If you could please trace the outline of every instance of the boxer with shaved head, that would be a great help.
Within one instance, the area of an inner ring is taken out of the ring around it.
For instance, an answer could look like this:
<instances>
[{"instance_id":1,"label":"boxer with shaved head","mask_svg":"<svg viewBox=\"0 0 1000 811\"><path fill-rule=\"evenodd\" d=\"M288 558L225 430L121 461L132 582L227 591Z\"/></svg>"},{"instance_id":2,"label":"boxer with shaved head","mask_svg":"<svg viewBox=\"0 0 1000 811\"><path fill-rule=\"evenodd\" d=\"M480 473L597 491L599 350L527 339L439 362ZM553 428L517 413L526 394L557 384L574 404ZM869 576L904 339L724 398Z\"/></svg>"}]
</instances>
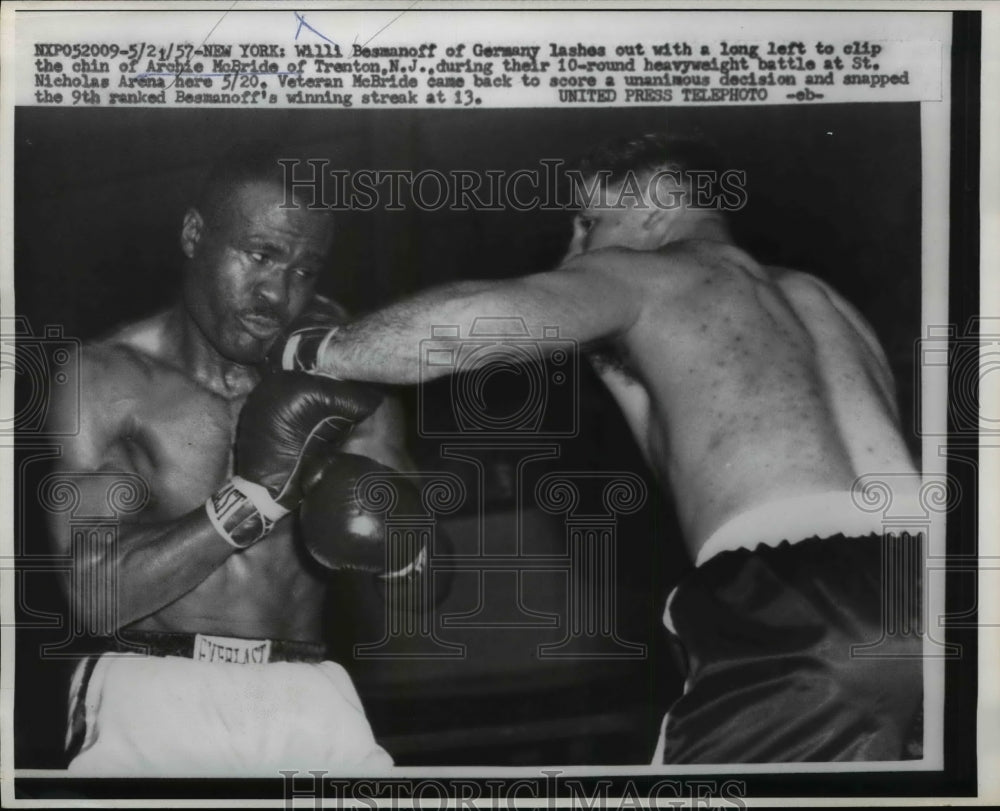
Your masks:
<instances>
[{"instance_id":1,"label":"boxer with shaved head","mask_svg":"<svg viewBox=\"0 0 1000 811\"><path fill-rule=\"evenodd\" d=\"M475 319L519 317L539 339L547 326L582 345L625 416L642 453L675 505L694 568L670 594L663 621L686 655L686 689L667 714L655 761L675 763L902 759L919 749L922 694L918 636L888 636L879 657L854 655L859 648L882 640L882 555L887 544L918 555L920 538L884 536L880 515L858 508L851 490L865 474L918 474L902 432L891 371L874 332L859 313L829 285L805 273L763 266L733 243L721 211L693 204L696 149L665 136L649 135L603 147L582 163L582 191L570 249L562 264L550 272L498 281L460 281L415 295L334 330L294 330L273 350L283 367L344 380L415 384L454 371L454 366L424 365L434 325L454 325L469 336Z\"/></svg>"}]
</instances>

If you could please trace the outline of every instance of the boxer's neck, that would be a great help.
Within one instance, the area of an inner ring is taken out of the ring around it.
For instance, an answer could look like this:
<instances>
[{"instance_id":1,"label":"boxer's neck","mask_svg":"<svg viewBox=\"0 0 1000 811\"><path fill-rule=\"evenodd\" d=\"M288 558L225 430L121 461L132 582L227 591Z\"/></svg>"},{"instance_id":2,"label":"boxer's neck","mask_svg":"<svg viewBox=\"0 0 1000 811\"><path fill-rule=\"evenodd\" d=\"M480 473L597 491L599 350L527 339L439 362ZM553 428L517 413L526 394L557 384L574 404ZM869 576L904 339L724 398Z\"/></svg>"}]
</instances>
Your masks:
<instances>
[{"instance_id":1,"label":"boxer's neck","mask_svg":"<svg viewBox=\"0 0 1000 811\"><path fill-rule=\"evenodd\" d=\"M242 364L226 358L212 345L182 303L178 302L166 315L164 340L171 348L177 364L189 375L210 390L226 398L245 396L261 378L256 367Z\"/></svg>"},{"instance_id":2,"label":"boxer's neck","mask_svg":"<svg viewBox=\"0 0 1000 811\"><path fill-rule=\"evenodd\" d=\"M677 216L671 221L665 233L665 238L661 241L661 245L683 240L702 240L732 244L732 238L725 220L714 211L703 212L685 209L678 212Z\"/></svg>"}]
</instances>

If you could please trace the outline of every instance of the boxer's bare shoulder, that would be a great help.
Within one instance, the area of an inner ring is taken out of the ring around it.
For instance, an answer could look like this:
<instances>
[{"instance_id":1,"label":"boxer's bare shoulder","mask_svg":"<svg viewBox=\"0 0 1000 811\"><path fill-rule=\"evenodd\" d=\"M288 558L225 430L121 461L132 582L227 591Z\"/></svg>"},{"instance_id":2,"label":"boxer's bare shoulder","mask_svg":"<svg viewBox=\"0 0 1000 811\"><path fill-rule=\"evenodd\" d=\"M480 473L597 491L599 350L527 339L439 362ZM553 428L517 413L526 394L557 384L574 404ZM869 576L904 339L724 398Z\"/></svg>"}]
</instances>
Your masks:
<instances>
[{"instance_id":1,"label":"boxer's bare shoulder","mask_svg":"<svg viewBox=\"0 0 1000 811\"><path fill-rule=\"evenodd\" d=\"M600 274L615 281L623 290L640 300L645 310L658 310L665 304L669 306L687 299L710 297L717 301L728 293L739 292L732 282L771 284L772 280L765 269L746 252L730 244L701 240L688 240L667 244L654 252L615 247L592 251L573 260L575 264L593 274Z\"/></svg>"},{"instance_id":2,"label":"boxer's bare shoulder","mask_svg":"<svg viewBox=\"0 0 1000 811\"><path fill-rule=\"evenodd\" d=\"M864 318L859 311L827 283L816 277L806 273L779 268L771 269L776 282L793 305L804 312L816 312L824 309L832 315L836 315L842 329L853 335L857 342L857 348L865 353L877 367L876 375L891 384L892 377L888 362L874 329Z\"/></svg>"},{"instance_id":3,"label":"boxer's bare shoulder","mask_svg":"<svg viewBox=\"0 0 1000 811\"><path fill-rule=\"evenodd\" d=\"M599 372L618 372L623 381L635 381L639 368L645 365L662 363L664 341L676 349L677 344L689 345L694 341L704 347L723 339L733 320L729 314L718 315L732 307L757 283L770 284L767 273L744 251L728 244L693 240L669 244L656 251L636 251L618 248L606 249L586 255L586 264L613 278L637 304L637 316L627 335L614 336L589 347L591 360Z\"/></svg>"},{"instance_id":4,"label":"boxer's bare shoulder","mask_svg":"<svg viewBox=\"0 0 1000 811\"><path fill-rule=\"evenodd\" d=\"M84 346L81 359L85 374L96 378L95 382L99 381L101 390L108 386L113 391L146 385L155 377L163 375L170 376L180 373L176 347L172 346L167 337L167 313L160 313L148 318L122 326ZM93 395L100 397L100 390L94 390Z\"/></svg>"}]
</instances>

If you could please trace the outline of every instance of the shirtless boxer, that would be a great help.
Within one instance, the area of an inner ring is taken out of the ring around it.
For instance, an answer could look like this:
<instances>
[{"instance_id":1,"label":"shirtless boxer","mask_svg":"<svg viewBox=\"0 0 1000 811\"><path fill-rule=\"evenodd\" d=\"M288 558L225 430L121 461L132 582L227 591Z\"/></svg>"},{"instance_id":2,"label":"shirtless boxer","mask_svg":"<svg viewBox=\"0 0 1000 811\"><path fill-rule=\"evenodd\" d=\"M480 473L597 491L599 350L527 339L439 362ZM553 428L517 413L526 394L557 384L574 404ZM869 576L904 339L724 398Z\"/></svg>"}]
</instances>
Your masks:
<instances>
[{"instance_id":1,"label":"shirtless boxer","mask_svg":"<svg viewBox=\"0 0 1000 811\"><path fill-rule=\"evenodd\" d=\"M87 477L87 472L138 474L148 485L151 499L136 520L120 524L118 545L74 552L78 568L70 597L94 633L120 636L117 651L85 659L76 670L71 690L70 727L67 736L71 773L90 775L277 775L280 768L379 770L392 764L389 756L376 742L348 672L324 658L322 616L328 585L327 571L306 552L294 520L308 488L321 473L326 492L312 513L333 536L331 549L324 539L305 539L314 555L335 566L341 541L368 558L376 557L349 528L353 507L338 494L361 469L410 468L402 447L397 407L366 386L317 387L318 378L289 372L266 373L261 365L268 347L291 320L307 310L328 325L342 319L340 308L313 293L332 239L330 216L303 208L285 208L278 155L246 148L232 152L212 173L196 206L187 211L179 237L184 257L180 296L170 308L83 348L80 432L65 443L58 467L78 483L83 497L77 513L100 515L106 508L107 477ZM104 590L106 577L116 577L116 618L106 628L85 583ZM53 517L53 534L63 555L73 546L63 512ZM59 403L55 420L69 420L71 403ZM148 655L123 652L130 644L148 648ZM364 569L370 561L345 560L339 564ZM346 475L337 462L325 469L331 458L350 461Z\"/></svg>"},{"instance_id":2,"label":"shirtless boxer","mask_svg":"<svg viewBox=\"0 0 1000 811\"><path fill-rule=\"evenodd\" d=\"M691 206L691 189L666 137L648 136L600 150L581 166L585 178L603 177L607 197L583 204L567 258L554 271L503 281L454 283L416 295L331 332L303 329L281 346L286 366L346 380L417 383L455 368L421 364L434 325L457 325L466 337L477 317L521 317L538 338L547 325L588 347L598 373L620 406L645 458L676 504L686 546L697 567L672 591L663 619L686 653L688 670L684 695L669 709L655 763L902 759L914 729L919 740L922 688L918 637L889 637L877 658L851 656L851 646L877 642L882 635L881 514L861 511L852 501L851 488L861 474L917 473L902 434L891 371L875 336L858 312L827 285L804 273L764 267L731 243L721 212ZM885 539L914 554L920 538ZM639 188L640 195L617 196L627 188Z\"/></svg>"}]
</instances>

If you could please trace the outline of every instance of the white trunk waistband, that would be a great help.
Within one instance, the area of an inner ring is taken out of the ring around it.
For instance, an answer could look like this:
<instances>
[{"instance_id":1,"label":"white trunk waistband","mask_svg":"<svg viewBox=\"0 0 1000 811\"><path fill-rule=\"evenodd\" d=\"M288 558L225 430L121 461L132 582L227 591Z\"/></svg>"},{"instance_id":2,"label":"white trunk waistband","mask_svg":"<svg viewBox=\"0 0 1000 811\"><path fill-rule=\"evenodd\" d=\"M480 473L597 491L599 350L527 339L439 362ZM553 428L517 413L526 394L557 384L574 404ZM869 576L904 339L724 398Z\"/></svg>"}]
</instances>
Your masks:
<instances>
[{"instance_id":1,"label":"white trunk waistband","mask_svg":"<svg viewBox=\"0 0 1000 811\"><path fill-rule=\"evenodd\" d=\"M850 537L884 533L885 515L882 509L871 511L863 509L851 491L832 491L789 497L769 502L740 513L721 526L706 540L697 553L695 565L700 566L719 553L743 548L752 549L761 544L776 546L784 542L795 543L814 537L828 537L840 534Z\"/></svg>"},{"instance_id":2,"label":"white trunk waistband","mask_svg":"<svg viewBox=\"0 0 1000 811\"><path fill-rule=\"evenodd\" d=\"M720 553L742 549L753 549L762 544L775 547L785 542L794 544L813 537L825 538L841 534L847 537L855 537L873 534L882 535L886 529L883 509L868 511L862 508L851 491L830 491L777 499L740 513L722 525L706 540L697 553L695 566L701 566ZM677 634L670 612L670 606L677 592L677 586L668 595L662 621L670 631ZM898 507L919 503L916 492L894 495L893 502Z\"/></svg>"}]
</instances>

